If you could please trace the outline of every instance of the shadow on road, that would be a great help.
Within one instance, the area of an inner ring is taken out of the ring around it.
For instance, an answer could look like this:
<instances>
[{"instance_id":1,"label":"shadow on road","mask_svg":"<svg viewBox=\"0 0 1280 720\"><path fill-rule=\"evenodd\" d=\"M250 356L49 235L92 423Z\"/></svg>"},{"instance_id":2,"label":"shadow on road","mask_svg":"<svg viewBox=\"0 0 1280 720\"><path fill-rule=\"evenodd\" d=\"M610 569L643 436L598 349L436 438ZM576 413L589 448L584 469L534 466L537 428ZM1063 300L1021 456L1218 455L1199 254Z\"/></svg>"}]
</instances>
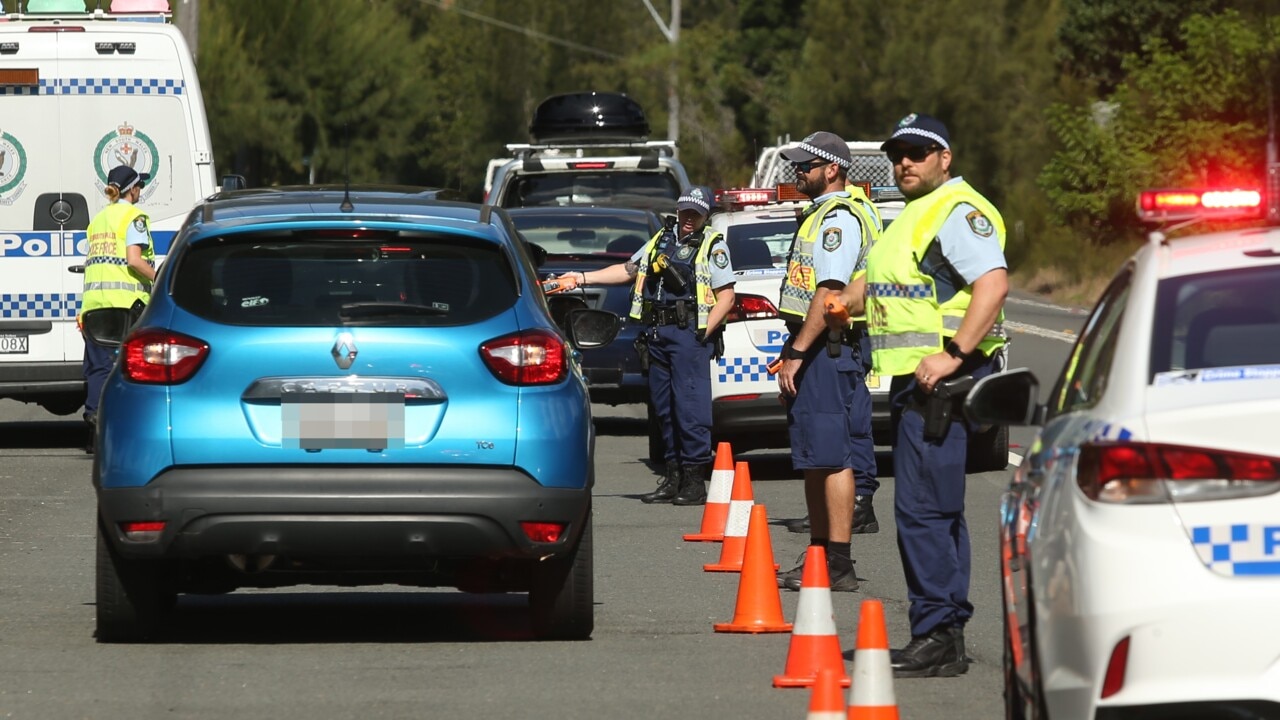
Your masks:
<instances>
[{"instance_id":1,"label":"shadow on road","mask_svg":"<svg viewBox=\"0 0 1280 720\"><path fill-rule=\"evenodd\" d=\"M264 644L478 642L532 641L526 594L467 594L443 590L427 591L280 593L235 593L219 596L182 596L160 633L149 641L155 643L210 644Z\"/></svg>"},{"instance_id":2,"label":"shadow on road","mask_svg":"<svg viewBox=\"0 0 1280 720\"><path fill-rule=\"evenodd\" d=\"M10 422L0 423L0 449L28 449L83 448L88 440L88 425L78 418L33 422Z\"/></svg>"}]
</instances>

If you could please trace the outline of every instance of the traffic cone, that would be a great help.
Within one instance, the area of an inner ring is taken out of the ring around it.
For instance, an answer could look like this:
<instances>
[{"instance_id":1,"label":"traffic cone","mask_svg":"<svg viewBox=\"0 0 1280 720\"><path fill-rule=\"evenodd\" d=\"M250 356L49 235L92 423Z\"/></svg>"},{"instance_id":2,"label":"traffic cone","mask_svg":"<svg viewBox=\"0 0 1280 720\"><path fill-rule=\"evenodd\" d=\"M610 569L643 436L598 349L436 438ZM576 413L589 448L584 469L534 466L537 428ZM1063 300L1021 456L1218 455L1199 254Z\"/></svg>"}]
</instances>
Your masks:
<instances>
[{"instance_id":1,"label":"traffic cone","mask_svg":"<svg viewBox=\"0 0 1280 720\"><path fill-rule=\"evenodd\" d=\"M745 557L741 573L734 618L731 623L718 623L714 625L715 632L754 633L791 632L793 625L785 622L782 613L780 595L776 582L766 509L764 505L753 505L750 511L749 527Z\"/></svg>"},{"instance_id":2,"label":"traffic cone","mask_svg":"<svg viewBox=\"0 0 1280 720\"><path fill-rule=\"evenodd\" d=\"M724 531L729 513L732 489L735 483L736 474L730 442L718 442L714 466L710 479L709 489L699 532L683 535L684 541L707 542L721 542L724 538Z\"/></svg>"},{"instance_id":3,"label":"traffic cone","mask_svg":"<svg viewBox=\"0 0 1280 720\"><path fill-rule=\"evenodd\" d=\"M879 600L866 599L861 605L854 661L852 684L847 720L898 720L899 714L893 688L893 678L883 606Z\"/></svg>"},{"instance_id":4,"label":"traffic cone","mask_svg":"<svg viewBox=\"0 0 1280 720\"><path fill-rule=\"evenodd\" d=\"M838 672L830 668L824 668L819 672L811 693L809 706L806 720L846 720L847 711L844 705L845 701Z\"/></svg>"},{"instance_id":5,"label":"traffic cone","mask_svg":"<svg viewBox=\"0 0 1280 720\"><path fill-rule=\"evenodd\" d=\"M718 563L704 565L704 570L710 572L740 572L743 568L744 555L747 542L748 527L754 503L749 470L747 462L737 461L728 516L726 520L721 554Z\"/></svg>"},{"instance_id":6,"label":"traffic cone","mask_svg":"<svg viewBox=\"0 0 1280 720\"><path fill-rule=\"evenodd\" d=\"M841 687L848 687L851 681L845 671L834 616L825 549L821 546L812 545L807 548L793 631L784 673L773 678L773 686L779 688L808 687L814 684L820 671L827 669L836 670Z\"/></svg>"}]
</instances>

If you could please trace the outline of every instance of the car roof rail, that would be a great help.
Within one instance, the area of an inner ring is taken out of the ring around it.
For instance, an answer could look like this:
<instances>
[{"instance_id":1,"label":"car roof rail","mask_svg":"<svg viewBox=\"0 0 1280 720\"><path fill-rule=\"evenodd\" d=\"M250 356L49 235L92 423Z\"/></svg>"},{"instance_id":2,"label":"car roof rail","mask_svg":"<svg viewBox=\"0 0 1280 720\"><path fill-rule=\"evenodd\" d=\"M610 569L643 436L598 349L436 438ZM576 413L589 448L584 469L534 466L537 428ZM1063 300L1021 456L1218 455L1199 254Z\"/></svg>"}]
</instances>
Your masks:
<instances>
[{"instance_id":1,"label":"car roof rail","mask_svg":"<svg viewBox=\"0 0 1280 720\"><path fill-rule=\"evenodd\" d=\"M674 157L676 146L675 141L663 140L665 141L609 142L570 142L534 144L525 143L507 144L505 148L517 158L524 159L547 153L581 156L597 149L623 149L643 151L647 153L655 153L659 156Z\"/></svg>"}]
</instances>

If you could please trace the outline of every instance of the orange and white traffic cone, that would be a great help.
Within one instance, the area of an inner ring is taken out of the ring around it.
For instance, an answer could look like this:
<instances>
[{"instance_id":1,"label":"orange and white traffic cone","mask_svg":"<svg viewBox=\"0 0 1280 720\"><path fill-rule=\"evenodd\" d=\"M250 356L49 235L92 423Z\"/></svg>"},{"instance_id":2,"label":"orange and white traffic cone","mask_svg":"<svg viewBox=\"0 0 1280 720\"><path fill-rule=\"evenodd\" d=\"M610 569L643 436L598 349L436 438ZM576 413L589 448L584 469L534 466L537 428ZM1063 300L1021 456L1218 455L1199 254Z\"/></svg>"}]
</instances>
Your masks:
<instances>
[{"instance_id":1,"label":"orange and white traffic cone","mask_svg":"<svg viewBox=\"0 0 1280 720\"><path fill-rule=\"evenodd\" d=\"M728 517L726 521L721 555L717 563L704 565L704 570L710 572L740 572L743 567L743 560L747 542L748 526L754 502L749 470L747 462L737 461Z\"/></svg>"},{"instance_id":2,"label":"orange and white traffic cone","mask_svg":"<svg viewBox=\"0 0 1280 720\"><path fill-rule=\"evenodd\" d=\"M846 720L847 711L838 671L829 668L825 668L819 672L811 693L806 720Z\"/></svg>"},{"instance_id":3,"label":"orange and white traffic cone","mask_svg":"<svg viewBox=\"0 0 1280 720\"><path fill-rule=\"evenodd\" d=\"M848 709L847 720L898 720L899 714L893 688L893 676L883 606L879 600L863 600L861 605L853 669L852 687Z\"/></svg>"},{"instance_id":4,"label":"orange and white traffic cone","mask_svg":"<svg viewBox=\"0 0 1280 720\"><path fill-rule=\"evenodd\" d=\"M782 614L780 594L777 586L766 509L764 505L754 505L750 511L749 528L744 560L741 573L734 618L731 623L716 623L713 628L717 632L746 633L762 633L791 632L793 625L785 622Z\"/></svg>"},{"instance_id":5,"label":"orange and white traffic cone","mask_svg":"<svg viewBox=\"0 0 1280 720\"><path fill-rule=\"evenodd\" d=\"M845 671L835 622L825 550L822 546L812 545L807 548L794 626L784 673L773 678L773 686L779 688L807 687L813 685L822 669L837 670L840 685L847 688L851 682Z\"/></svg>"},{"instance_id":6,"label":"orange and white traffic cone","mask_svg":"<svg viewBox=\"0 0 1280 720\"><path fill-rule=\"evenodd\" d=\"M714 466L711 474L707 498L699 532L683 535L684 541L707 542L721 542L724 538L724 532L730 508L731 493L735 480L735 468L730 443L722 441L718 443Z\"/></svg>"}]
</instances>

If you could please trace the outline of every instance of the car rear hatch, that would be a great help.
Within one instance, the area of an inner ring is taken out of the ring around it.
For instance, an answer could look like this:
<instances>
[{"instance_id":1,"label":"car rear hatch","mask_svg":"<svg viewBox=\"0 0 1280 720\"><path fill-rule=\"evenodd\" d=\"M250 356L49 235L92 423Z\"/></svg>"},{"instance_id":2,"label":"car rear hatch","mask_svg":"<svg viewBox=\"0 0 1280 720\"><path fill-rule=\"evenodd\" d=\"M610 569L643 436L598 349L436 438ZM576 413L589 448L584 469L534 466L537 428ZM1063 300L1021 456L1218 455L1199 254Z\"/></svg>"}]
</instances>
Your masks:
<instances>
[{"instance_id":1,"label":"car rear hatch","mask_svg":"<svg viewBox=\"0 0 1280 720\"><path fill-rule=\"evenodd\" d=\"M501 382L489 368L482 345L517 329L515 282L504 252L492 242L449 235L335 232L310 230L239 236L200 241L181 256L174 280L176 309L171 328L209 346L202 365L189 379L172 387L171 419L175 462L180 464L355 463L511 464L514 460L519 388Z\"/></svg>"}]
</instances>

